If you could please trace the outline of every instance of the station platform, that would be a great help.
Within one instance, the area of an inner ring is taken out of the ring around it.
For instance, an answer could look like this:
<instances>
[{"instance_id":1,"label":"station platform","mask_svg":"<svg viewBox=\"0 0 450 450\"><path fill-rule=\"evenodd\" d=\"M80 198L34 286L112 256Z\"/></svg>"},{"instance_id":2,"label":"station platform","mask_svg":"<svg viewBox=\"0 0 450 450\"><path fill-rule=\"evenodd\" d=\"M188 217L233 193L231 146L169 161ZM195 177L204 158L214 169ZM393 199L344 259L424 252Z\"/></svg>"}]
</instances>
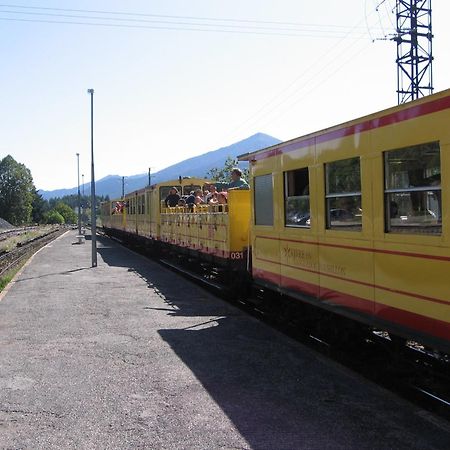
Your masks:
<instances>
[{"instance_id":1,"label":"station platform","mask_svg":"<svg viewBox=\"0 0 450 450\"><path fill-rule=\"evenodd\" d=\"M0 298L0 449L360 449L450 449L450 427L448 423L425 412L274 330L170 271L104 237L98 237L98 267L91 268L91 240L79 246L76 231L70 231L37 253Z\"/></svg>"}]
</instances>

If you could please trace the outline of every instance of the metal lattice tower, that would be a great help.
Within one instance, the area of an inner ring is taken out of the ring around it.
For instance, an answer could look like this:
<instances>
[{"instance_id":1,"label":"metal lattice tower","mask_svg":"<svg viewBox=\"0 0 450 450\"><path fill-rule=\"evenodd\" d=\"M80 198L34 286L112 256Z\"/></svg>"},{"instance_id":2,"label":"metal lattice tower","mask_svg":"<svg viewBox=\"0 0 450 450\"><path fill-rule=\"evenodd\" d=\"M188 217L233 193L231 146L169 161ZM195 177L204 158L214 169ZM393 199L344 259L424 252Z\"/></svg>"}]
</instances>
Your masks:
<instances>
[{"instance_id":1,"label":"metal lattice tower","mask_svg":"<svg viewBox=\"0 0 450 450\"><path fill-rule=\"evenodd\" d=\"M432 93L433 92L432 71L432 61L433 61L432 50L431 0L397 0L396 5L396 17L397 23L396 34L393 40L397 41L397 82L398 104L404 103Z\"/></svg>"}]
</instances>

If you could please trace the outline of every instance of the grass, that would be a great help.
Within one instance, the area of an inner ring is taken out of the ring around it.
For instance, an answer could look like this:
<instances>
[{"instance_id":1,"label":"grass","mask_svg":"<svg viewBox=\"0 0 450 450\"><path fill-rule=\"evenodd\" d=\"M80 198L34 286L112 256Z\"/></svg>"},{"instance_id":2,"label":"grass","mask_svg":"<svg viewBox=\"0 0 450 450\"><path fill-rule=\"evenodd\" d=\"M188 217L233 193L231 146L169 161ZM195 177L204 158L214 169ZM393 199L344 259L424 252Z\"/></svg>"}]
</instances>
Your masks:
<instances>
[{"instance_id":1,"label":"grass","mask_svg":"<svg viewBox=\"0 0 450 450\"><path fill-rule=\"evenodd\" d=\"M0 251L4 250L6 251L10 251L16 247L18 243L22 243L44 234L50 230L50 227L46 226L42 226L37 230L30 231L26 231L18 235L12 237L5 240L0 243Z\"/></svg>"},{"instance_id":2,"label":"grass","mask_svg":"<svg viewBox=\"0 0 450 450\"><path fill-rule=\"evenodd\" d=\"M4 288L8 285L13 278L22 267L25 262L24 262L9 271L4 275L0 278L0 292L2 292Z\"/></svg>"}]
</instances>

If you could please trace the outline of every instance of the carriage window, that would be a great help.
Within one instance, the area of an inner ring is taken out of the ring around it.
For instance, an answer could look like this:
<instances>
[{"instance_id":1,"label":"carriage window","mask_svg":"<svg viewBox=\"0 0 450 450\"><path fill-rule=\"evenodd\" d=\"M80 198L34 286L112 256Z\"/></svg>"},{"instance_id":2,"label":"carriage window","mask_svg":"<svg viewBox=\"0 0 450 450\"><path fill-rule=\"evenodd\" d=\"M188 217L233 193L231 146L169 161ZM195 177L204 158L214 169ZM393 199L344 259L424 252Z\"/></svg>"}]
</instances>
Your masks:
<instances>
[{"instance_id":1,"label":"carriage window","mask_svg":"<svg viewBox=\"0 0 450 450\"><path fill-rule=\"evenodd\" d=\"M132 215L134 214L134 200L132 197L129 201L129 214Z\"/></svg>"},{"instance_id":2,"label":"carriage window","mask_svg":"<svg viewBox=\"0 0 450 450\"><path fill-rule=\"evenodd\" d=\"M202 186L198 185L191 184L189 185L183 186L183 195L190 195L191 192L200 189L202 189ZM181 196L181 187L179 187L179 193Z\"/></svg>"},{"instance_id":3,"label":"carriage window","mask_svg":"<svg viewBox=\"0 0 450 450\"><path fill-rule=\"evenodd\" d=\"M255 225L262 225L273 226L274 222L273 215L273 194L272 173L267 175L257 176L254 177L254 199Z\"/></svg>"},{"instance_id":4,"label":"carriage window","mask_svg":"<svg viewBox=\"0 0 450 450\"><path fill-rule=\"evenodd\" d=\"M184 186L183 191L182 190L182 186L174 184L175 185L165 186L160 186L159 191L160 203L159 201L160 209L165 207L165 203L164 202L165 198L169 195L171 189L174 187L177 189L179 194L182 195L182 192L184 193L186 189Z\"/></svg>"},{"instance_id":5,"label":"carriage window","mask_svg":"<svg viewBox=\"0 0 450 450\"><path fill-rule=\"evenodd\" d=\"M422 233L433 234L440 234L442 230L441 190L440 149L438 141L397 150L388 151L384 153L385 171L385 204L386 232Z\"/></svg>"},{"instance_id":6,"label":"carriage window","mask_svg":"<svg viewBox=\"0 0 450 450\"><path fill-rule=\"evenodd\" d=\"M309 187L309 175L308 168L301 169L290 171L284 173L285 195L285 226L290 227L310 227L310 210Z\"/></svg>"},{"instance_id":7,"label":"carriage window","mask_svg":"<svg viewBox=\"0 0 450 450\"><path fill-rule=\"evenodd\" d=\"M172 189L172 187L176 187L181 196L182 190L181 186L177 185L169 186L162 186L159 188L160 194L160 201L164 201L168 194L169 196L170 189Z\"/></svg>"},{"instance_id":8,"label":"carriage window","mask_svg":"<svg viewBox=\"0 0 450 450\"><path fill-rule=\"evenodd\" d=\"M359 231L362 229L361 179L360 170L360 157L331 162L325 165L326 183L326 204L327 228L340 230Z\"/></svg>"}]
</instances>

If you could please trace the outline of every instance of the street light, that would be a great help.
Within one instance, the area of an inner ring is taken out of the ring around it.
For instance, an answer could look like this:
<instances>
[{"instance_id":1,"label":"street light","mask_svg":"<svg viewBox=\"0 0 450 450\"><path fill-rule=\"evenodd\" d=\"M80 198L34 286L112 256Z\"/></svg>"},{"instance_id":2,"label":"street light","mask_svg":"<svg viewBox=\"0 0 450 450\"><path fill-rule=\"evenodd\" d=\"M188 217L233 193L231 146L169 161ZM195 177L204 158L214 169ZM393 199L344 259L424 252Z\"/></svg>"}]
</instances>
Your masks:
<instances>
[{"instance_id":1,"label":"street light","mask_svg":"<svg viewBox=\"0 0 450 450\"><path fill-rule=\"evenodd\" d=\"M77 170L78 190L78 234L80 237L81 233L81 208L80 189L80 180L79 161L79 153L76 153L77 159Z\"/></svg>"},{"instance_id":2,"label":"street light","mask_svg":"<svg viewBox=\"0 0 450 450\"><path fill-rule=\"evenodd\" d=\"M92 253L92 267L97 267L96 235L96 211L95 188L94 160L94 151L93 128L93 108L94 106L93 101L94 89L88 89L88 93L91 97L91 231Z\"/></svg>"},{"instance_id":3,"label":"street light","mask_svg":"<svg viewBox=\"0 0 450 450\"><path fill-rule=\"evenodd\" d=\"M84 184L85 184L84 178L84 174L82 174L82 193L81 212L81 218L82 226L85 221L84 219L85 207L86 206L85 201L85 188Z\"/></svg>"}]
</instances>

